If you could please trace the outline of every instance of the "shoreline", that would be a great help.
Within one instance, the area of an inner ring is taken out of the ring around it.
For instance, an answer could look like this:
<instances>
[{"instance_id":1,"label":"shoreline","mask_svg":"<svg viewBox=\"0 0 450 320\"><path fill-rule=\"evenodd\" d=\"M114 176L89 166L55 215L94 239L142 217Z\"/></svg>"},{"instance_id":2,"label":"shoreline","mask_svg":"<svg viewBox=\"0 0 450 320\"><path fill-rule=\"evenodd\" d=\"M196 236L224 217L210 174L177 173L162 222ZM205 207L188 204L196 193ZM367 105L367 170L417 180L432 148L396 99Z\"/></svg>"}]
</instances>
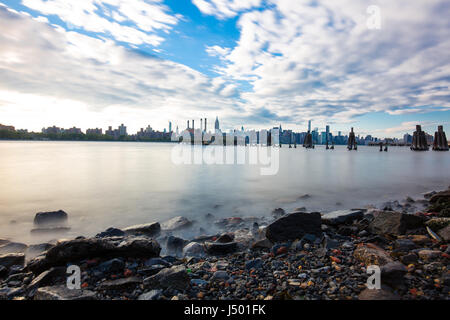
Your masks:
<instances>
[{"instance_id":1,"label":"shoreline","mask_svg":"<svg viewBox=\"0 0 450 320\"><path fill-rule=\"evenodd\" d=\"M163 299L332 299L449 299L450 286L448 234L450 215L450 190L436 194L428 193L424 199L389 202L382 210L374 208L344 210L322 214L297 211L287 213L280 208L274 210L271 217L232 217L216 220L213 215L205 215L204 220L221 230L216 234L205 234L188 240L178 237L179 232L193 227L195 223L183 217L177 217L161 223L155 222L121 229L111 228L92 237L79 237L61 242L27 246L0 238L0 299L46 299L50 297L81 299L138 299L142 300ZM81 267L81 288L76 295L65 287L66 280L65 267L72 263ZM367 275L366 268L373 263L381 266L382 290L370 290L366 288Z\"/></svg>"}]
</instances>

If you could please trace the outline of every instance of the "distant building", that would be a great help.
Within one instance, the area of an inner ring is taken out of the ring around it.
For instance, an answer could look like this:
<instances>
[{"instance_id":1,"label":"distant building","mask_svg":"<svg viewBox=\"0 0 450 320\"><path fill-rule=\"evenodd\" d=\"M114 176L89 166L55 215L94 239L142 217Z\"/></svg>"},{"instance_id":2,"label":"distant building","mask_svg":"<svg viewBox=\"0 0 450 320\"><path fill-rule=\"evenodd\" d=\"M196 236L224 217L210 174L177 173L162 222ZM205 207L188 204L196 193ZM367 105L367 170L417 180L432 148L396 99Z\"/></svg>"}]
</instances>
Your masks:
<instances>
[{"instance_id":1,"label":"distant building","mask_svg":"<svg viewBox=\"0 0 450 320\"><path fill-rule=\"evenodd\" d=\"M220 131L220 127L218 118L216 115L215 126L215 130L216 132Z\"/></svg>"},{"instance_id":2,"label":"distant building","mask_svg":"<svg viewBox=\"0 0 450 320\"><path fill-rule=\"evenodd\" d=\"M44 128L42 129L42 133L47 134L61 134L64 130L64 129L54 126L46 128Z\"/></svg>"},{"instance_id":3,"label":"distant building","mask_svg":"<svg viewBox=\"0 0 450 320\"><path fill-rule=\"evenodd\" d=\"M13 126L9 126L0 124L0 130L15 131L15 127Z\"/></svg>"},{"instance_id":4,"label":"distant building","mask_svg":"<svg viewBox=\"0 0 450 320\"><path fill-rule=\"evenodd\" d=\"M103 133L102 129L100 128L97 128L93 129L87 129L86 132L87 135L102 135Z\"/></svg>"},{"instance_id":5,"label":"distant building","mask_svg":"<svg viewBox=\"0 0 450 320\"><path fill-rule=\"evenodd\" d=\"M412 135L411 135L407 133L403 136L403 143L406 144L411 144L412 142Z\"/></svg>"},{"instance_id":6,"label":"distant building","mask_svg":"<svg viewBox=\"0 0 450 320\"><path fill-rule=\"evenodd\" d=\"M80 128L72 127L74 128L64 129L63 130L64 133L73 134L82 134L82 132Z\"/></svg>"},{"instance_id":7,"label":"distant building","mask_svg":"<svg viewBox=\"0 0 450 320\"><path fill-rule=\"evenodd\" d=\"M125 124L121 124L118 129L119 131L119 136L126 136L127 134L127 130L126 126L123 125Z\"/></svg>"}]
</instances>

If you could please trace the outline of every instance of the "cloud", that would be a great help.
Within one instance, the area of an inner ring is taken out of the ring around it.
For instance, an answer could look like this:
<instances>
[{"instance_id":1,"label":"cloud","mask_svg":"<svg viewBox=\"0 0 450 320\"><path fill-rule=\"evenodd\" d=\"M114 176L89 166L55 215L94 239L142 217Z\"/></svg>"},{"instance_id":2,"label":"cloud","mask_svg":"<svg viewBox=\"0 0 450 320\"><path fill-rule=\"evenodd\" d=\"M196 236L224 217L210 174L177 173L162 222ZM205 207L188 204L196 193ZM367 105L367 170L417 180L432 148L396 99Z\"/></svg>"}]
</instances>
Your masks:
<instances>
[{"instance_id":1,"label":"cloud","mask_svg":"<svg viewBox=\"0 0 450 320\"><path fill-rule=\"evenodd\" d=\"M125 120L133 121L129 124L134 130L151 122L166 123L171 120L220 115L234 112L237 103L228 97L236 92L226 80L214 81L203 74L181 64L159 58L140 51L127 49L116 44L113 40L93 38L73 31L68 31L0 7L0 80L0 89L3 101L0 105L0 118L4 119L18 119L26 118L34 123L34 128L49 124L47 119L56 119L49 114L61 114L61 110L66 110L68 105L74 107L72 113L78 113L78 117L71 117L63 121L73 121L73 125L83 125L79 119L91 117L95 113L110 115L97 125L107 125L107 121L121 122ZM30 114L36 115L36 119L29 119Z\"/></svg>"},{"instance_id":2,"label":"cloud","mask_svg":"<svg viewBox=\"0 0 450 320\"><path fill-rule=\"evenodd\" d=\"M240 37L235 47L221 55L221 64L216 68L223 77L250 84L250 88L240 95L246 102L246 109L257 108L266 109L279 116L290 115L291 123L310 118L323 123L331 121L344 122L366 113L382 111L392 114L418 113L433 110L449 110L450 53L450 3L441 0L419 1L377 1L381 14L381 30L372 30L367 27L367 2L350 0L341 1L325 0L319 2L303 1L277 0L269 0L266 6L247 11L241 14L238 20ZM220 12L215 9L201 11L220 17L232 16L226 8ZM219 52L220 47L210 44L208 52Z\"/></svg>"},{"instance_id":3,"label":"cloud","mask_svg":"<svg viewBox=\"0 0 450 320\"><path fill-rule=\"evenodd\" d=\"M22 4L45 15L50 16L54 15L66 23L69 29L78 28L104 36L111 37L116 40L136 45L147 44L158 46L164 39L156 33L159 31L167 32L178 22L178 18L169 14L166 6L162 4L160 0L141 1L137 0L91 0L77 1L55 0L22 0Z\"/></svg>"},{"instance_id":4,"label":"cloud","mask_svg":"<svg viewBox=\"0 0 450 320\"><path fill-rule=\"evenodd\" d=\"M239 13L245 10L257 7L262 3L262 0L192 0L193 4L197 6L200 11L205 14L215 16L220 19L224 19L234 17Z\"/></svg>"}]
</instances>

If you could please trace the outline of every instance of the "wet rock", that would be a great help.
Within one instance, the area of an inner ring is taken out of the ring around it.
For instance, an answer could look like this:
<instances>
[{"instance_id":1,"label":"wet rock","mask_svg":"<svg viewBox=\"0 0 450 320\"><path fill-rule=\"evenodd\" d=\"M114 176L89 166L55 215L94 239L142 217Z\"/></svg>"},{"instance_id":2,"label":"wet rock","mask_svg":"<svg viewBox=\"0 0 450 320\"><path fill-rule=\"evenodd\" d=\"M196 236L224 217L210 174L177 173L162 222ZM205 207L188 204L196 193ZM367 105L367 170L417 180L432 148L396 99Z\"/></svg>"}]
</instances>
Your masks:
<instances>
[{"instance_id":1,"label":"wet rock","mask_svg":"<svg viewBox=\"0 0 450 320\"><path fill-rule=\"evenodd\" d=\"M159 255L161 249L158 243L152 239L141 237L127 237L123 238L100 238L78 239L60 242L46 252L45 257L38 257L30 261L26 267L33 272L41 272L48 269L53 266L63 265L67 263L100 256L105 257L154 257Z\"/></svg>"},{"instance_id":2,"label":"wet rock","mask_svg":"<svg viewBox=\"0 0 450 320\"><path fill-rule=\"evenodd\" d=\"M359 231L357 226L354 226L340 225L337 231L337 233L343 236L349 236L357 234L358 232Z\"/></svg>"},{"instance_id":3,"label":"wet rock","mask_svg":"<svg viewBox=\"0 0 450 320\"><path fill-rule=\"evenodd\" d=\"M437 250L432 250L424 249L426 250L421 250L418 252L419 258L425 261L428 261L433 260L441 256L441 251Z\"/></svg>"},{"instance_id":4,"label":"wet rock","mask_svg":"<svg viewBox=\"0 0 450 320\"><path fill-rule=\"evenodd\" d=\"M405 255L400 258L403 264L404 263L406 265L413 264L417 262L418 260L418 256L414 253L410 253L406 255Z\"/></svg>"},{"instance_id":5,"label":"wet rock","mask_svg":"<svg viewBox=\"0 0 450 320\"><path fill-rule=\"evenodd\" d=\"M51 285L55 280L56 279L61 278L65 280L66 278L66 268L62 267L56 267L43 272L32 281L29 285L27 289L31 291L35 290L40 287Z\"/></svg>"},{"instance_id":6,"label":"wet rock","mask_svg":"<svg viewBox=\"0 0 450 320\"><path fill-rule=\"evenodd\" d=\"M261 240L260 240L253 243L252 248L253 249L268 249L272 248L273 244L271 241L266 238Z\"/></svg>"},{"instance_id":7,"label":"wet rock","mask_svg":"<svg viewBox=\"0 0 450 320\"><path fill-rule=\"evenodd\" d=\"M407 252L416 248L416 245L412 240L408 239L397 239L394 244L394 248L398 251L403 252Z\"/></svg>"},{"instance_id":8,"label":"wet rock","mask_svg":"<svg viewBox=\"0 0 450 320\"><path fill-rule=\"evenodd\" d=\"M263 266L263 262L261 258L259 258L252 260L248 261L245 265L245 268L248 270L255 269L259 269Z\"/></svg>"},{"instance_id":9,"label":"wet rock","mask_svg":"<svg viewBox=\"0 0 450 320\"><path fill-rule=\"evenodd\" d=\"M169 236L167 239L166 245L168 250L171 252L177 252L181 251L188 241L178 237L173 236Z\"/></svg>"},{"instance_id":10,"label":"wet rock","mask_svg":"<svg viewBox=\"0 0 450 320\"><path fill-rule=\"evenodd\" d=\"M160 289L156 289L158 290L152 290L148 292L141 294L138 298L138 300L157 300L161 295L163 291Z\"/></svg>"},{"instance_id":11,"label":"wet rock","mask_svg":"<svg viewBox=\"0 0 450 320\"><path fill-rule=\"evenodd\" d=\"M266 227L266 236L272 243L298 239L302 238L307 233L318 235L322 234L321 225L321 216L319 212L309 213L295 212L282 217Z\"/></svg>"},{"instance_id":12,"label":"wet rock","mask_svg":"<svg viewBox=\"0 0 450 320\"><path fill-rule=\"evenodd\" d=\"M99 284L99 290L129 290L141 284L143 280L137 277L127 277L129 278L124 278L112 280L107 280Z\"/></svg>"},{"instance_id":13,"label":"wet rock","mask_svg":"<svg viewBox=\"0 0 450 320\"><path fill-rule=\"evenodd\" d=\"M237 249L237 243L235 242L224 243L210 242L205 242L204 245L205 251L210 254L215 255L222 255L235 252Z\"/></svg>"},{"instance_id":14,"label":"wet rock","mask_svg":"<svg viewBox=\"0 0 450 320\"><path fill-rule=\"evenodd\" d=\"M391 262L393 262L393 260L387 252L381 248L371 243L367 244L361 245L356 248L353 255L356 258L362 262L366 265L375 265L382 266Z\"/></svg>"},{"instance_id":15,"label":"wet rock","mask_svg":"<svg viewBox=\"0 0 450 320\"><path fill-rule=\"evenodd\" d=\"M337 210L339 211L335 211L328 213L322 215L322 223L328 225L334 225L347 224L351 223L355 220L361 219L364 215L364 211L362 210Z\"/></svg>"},{"instance_id":16,"label":"wet rock","mask_svg":"<svg viewBox=\"0 0 450 320\"><path fill-rule=\"evenodd\" d=\"M389 285L393 287L396 287L402 284L403 284L404 279L404 275L407 273L407 269L402 263L395 261L386 264L381 267L381 282Z\"/></svg>"},{"instance_id":17,"label":"wet rock","mask_svg":"<svg viewBox=\"0 0 450 320\"><path fill-rule=\"evenodd\" d=\"M220 270L214 273L211 279L213 281L227 281L230 277L226 271Z\"/></svg>"},{"instance_id":18,"label":"wet rock","mask_svg":"<svg viewBox=\"0 0 450 320\"><path fill-rule=\"evenodd\" d=\"M173 264L166 260L158 257L154 257L156 258L151 258L145 261L144 265L148 267L158 265L162 265L166 267L169 267Z\"/></svg>"},{"instance_id":19,"label":"wet rock","mask_svg":"<svg viewBox=\"0 0 450 320\"><path fill-rule=\"evenodd\" d=\"M75 290L68 289L66 285L59 285L57 286L51 286L39 288L36 292L34 296L34 300L96 300L96 295L93 291L81 289L73 289Z\"/></svg>"},{"instance_id":20,"label":"wet rock","mask_svg":"<svg viewBox=\"0 0 450 320\"><path fill-rule=\"evenodd\" d=\"M186 290L190 285L190 280L185 267L180 265L181 266L172 266L174 267L164 269L152 276L144 279L144 284L149 287L156 288L161 288L166 289L170 288L180 290Z\"/></svg>"},{"instance_id":21,"label":"wet rock","mask_svg":"<svg viewBox=\"0 0 450 320\"><path fill-rule=\"evenodd\" d=\"M57 210L59 211L46 212L42 212L36 213L34 220L34 224L37 225L46 225L51 224L55 225L67 223L68 217L67 213L62 210Z\"/></svg>"},{"instance_id":22,"label":"wet rock","mask_svg":"<svg viewBox=\"0 0 450 320\"><path fill-rule=\"evenodd\" d=\"M114 258L114 259L109 260L102 263L95 268L95 270L97 270L103 273L115 273L123 271L125 267L125 263L123 260L118 258Z\"/></svg>"},{"instance_id":23,"label":"wet rock","mask_svg":"<svg viewBox=\"0 0 450 320\"><path fill-rule=\"evenodd\" d=\"M100 238L109 237L124 236L125 234L125 232L121 230L116 228L111 227L106 230L102 232L97 234L95 237Z\"/></svg>"},{"instance_id":24,"label":"wet rock","mask_svg":"<svg viewBox=\"0 0 450 320\"><path fill-rule=\"evenodd\" d=\"M192 222L186 218L181 216L178 216L161 223L161 229L167 231L173 231L183 229L191 226Z\"/></svg>"},{"instance_id":25,"label":"wet rock","mask_svg":"<svg viewBox=\"0 0 450 320\"><path fill-rule=\"evenodd\" d=\"M436 193L430 197L429 202L432 203L445 202L449 202L450 200L450 189L448 190L447 190Z\"/></svg>"},{"instance_id":26,"label":"wet rock","mask_svg":"<svg viewBox=\"0 0 450 320\"><path fill-rule=\"evenodd\" d=\"M322 247L328 250L337 248L338 246L339 248L339 242L336 240L332 239L328 237L324 237L321 244L322 244Z\"/></svg>"},{"instance_id":27,"label":"wet rock","mask_svg":"<svg viewBox=\"0 0 450 320\"><path fill-rule=\"evenodd\" d=\"M439 231L438 233L441 238L445 241L450 241L450 225L447 225L447 226L440 230Z\"/></svg>"},{"instance_id":28,"label":"wet rock","mask_svg":"<svg viewBox=\"0 0 450 320\"><path fill-rule=\"evenodd\" d=\"M14 265L18 265L23 266L25 262L25 255L21 253L7 253L9 254L0 255L0 266L4 267L9 268Z\"/></svg>"},{"instance_id":29,"label":"wet rock","mask_svg":"<svg viewBox=\"0 0 450 320\"><path fill-rule=\"evenodd\" d=\"M26 244L15 242L9 242L1 246L0 247L0 254L15 253L24 253L26 250L28 246Z\"/></svg>"},{"instance_id":30,"label":"wet rock","mask_svg":"<svg viewBox=\"0 0 450 320\"><path fill-rule=\"evenodd\" d=\"M196 257L203 256L205 253L204 246L197 242L190 242L190 243L186 245L183 249L183 256L190 257Z\"/></svg>"},{"instance_id":31,"label":"wet rock","mask_svg":"<svg viewBox=\"0 0 450 320\"><path fill-rule=\"evenodd\" d=\"M400 300L400 296L393 292L392 290L384 288L379 289L370 289L366 288L359 294L358 299L361 300Z\"/></svg>"},{"instance_id":32,"label":"wet rock","mask_svg":"<svg viewBox=\"0 0 450 320\"><path fill-rule=\"evenodd\" d=\"M234 239L234 235L232 234L226 233L221 235L217 238L216 242L221 243L226 243L233 242Z\"/></svg>"},{"instance_id":33,"label":"wet rock","mask_svg":"<svg viewBox=\"0 0 450 320\"><path fill-rule=\"evenodd\" d=\"M418 216L392 211L379 211L374 214L374 220L370 223L369 228L372 233L381 234L388 234L399 235L403 234L408 230L413 230L424 226L424 219Z\"/></svg>"},{"instance_id":34,"label":"wet rock","mask_svg":"<svg viewBox=\"0 0 450 320\"><path fill-rule=\"evenodd\" d=\"M161 230L161 225L157 222L154 222L150 223L131 226L124 229L123 230L126 234L137 235L144 235L150 237L155 237L159 235Z\"/></svg>"}]
</instances>

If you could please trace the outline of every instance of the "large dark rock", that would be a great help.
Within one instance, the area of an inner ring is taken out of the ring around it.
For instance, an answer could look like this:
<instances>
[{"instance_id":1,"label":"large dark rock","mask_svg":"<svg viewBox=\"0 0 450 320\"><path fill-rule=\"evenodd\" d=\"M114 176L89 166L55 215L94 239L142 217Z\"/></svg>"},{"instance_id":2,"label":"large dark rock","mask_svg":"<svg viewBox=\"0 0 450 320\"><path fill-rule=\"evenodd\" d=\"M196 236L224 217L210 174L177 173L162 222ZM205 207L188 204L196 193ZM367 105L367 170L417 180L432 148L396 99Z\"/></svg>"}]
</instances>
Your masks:
<instances>
[{"instance_id":1,"label":"large dark rock","mask_svg":"<svg viewBox=\"0 0 450 320\"><path fill-rule=\"evenodd\" d=\"M21 253L7 253L9 254L0 255L0 266L5 266L3 267L9 268L14 265L18 265L23 266L25 261L25 255Z\"/></svg>"},{"instance_id":2,"label":"large dark rock","mask_svg":"<svg viewBox=\"0 0 450 320\"><path fill-rule=\"evenodd\" d=\"M154 257L159 256L161 248L157 241L144 237L113 237L109 238L100 238L78 239L60 242L46 252L45 256L40 256L30 261L26 267L33 272L41 272L53 266L64 265L69 262L74 262L85 259L96 257Z\"/></svg>"},{"instance_id":3,"label":"large dark rock","mask_svg":"<svg viewBox=\"0 0 450 320\"><path fill-rule=\"evenodd\" d=\"M36 225L51 224L59 224L66 223L68 217L67 213L62 210L57 210L59 211L46 212L42 212L36 213L34 220L34 224Z\"/></svg>"},{"instance_id":4,"label":"large dark rock","mask_svg":"<svg viewBox=\"0 0 450 320\"><path fill-rule=\"evenodd\" d=\"M124 236L125 234L125 232L117 228L109 227L111 228L109 228L102 232L97 234L96 237L100 238L109 237Z\"/></svg>"},{"instance_id":5,"label":"large dark rock","mask_svg":"<svg viewBox=\"0 0 450 320\"><path fill-rule=\"evenodd\" d=\"M266 229L266 236L272 243L300 239L307 233L316 235L320 235L322 233L321 226L321 215L317 212L310 213L294 212L280 218L269 225Z\"/></svg>"},{"instance_id":6,"label":"large dark rock","mask_svg":"<svg viewBox=\"0 0 450 320\"><path fill-rule=\"evenodd\" d=\"M174 267L164 269L154 275L144 279L144 284L146 287L167 289L170 288L180 290L184 290L190 287L190 279L185 267L181 265L173 266Z\"/></svg>"},{"instance_id":7,"label":"large dark rock","mask_svg":"<svg viewBox=\"0 0 450 320\"><path fill-rule=\"evenodd\" d=\"M159 235L161 230L161 225L157 222L154 222L150 223L131 226L124 229L123 230L125 233L135 235L144 235L150 237L155 237Z\"/></svg>"},{"instance_id":8,"label":"large dark rock","mask_svg":"<svg viewBox=\"0 0 450 320\"><path fill-rule=\"evenodd\" d=\"M56 286L53 286L38 288L34 296L34 300L96 300L96 293L89 290L79 289L73 289L75 290L68 289L66 285L60 285Z\"/></svg>"},{"instance_id":9,"label":"large dark rock","mask_svg":"<svg viewBox=\"0 0 450 320\"><path fill-rule=\"evenodd\" d=\"M424 226L424 219L421 217L409 214L399 212L389 211L377 211L374 215L374 220L370 223L369 228L372 233L379 234L387 234L398 235L405 234L408 230L412 230L420 228Z\"/></svg>"},{"instance_id":10,"label":"large dark rock","mask_svg":"<svg viewBox=\"0 0 450 320\"><path fill-rule=\"evenodd\" d=\"M65 280L67 275L66 272L66 268L64 267L56 267L43 272L38 276L35 278L33 280L28 286L27 290L33 291L40 287L52 285L50 284L57 279L63 279Z\"/></svg>"},{"instance_id":11,"label":"large dark rock","mask_svg":"<svg viewBox=\"0 0 450 320\"><path fill-rule=\"evenodd\" d=\"M402 263L395 261L386 264L381 267L381 282L395 288L396 287L402 285L404 281L404 276L407 272L407 269Z\"/></svg>"},{"instance_id":12,"label":"large dark rock","mask_svg":"<svg viewBox=\"0 0 450 320\"><path fill-rule=\"evenodd\" d=\"M432 196L431 197L429 201L430 203L445 202L450 202L450 189L448 190L447 190L440 192L437 193Z\"/></svg>"},{"instance_id":13,"label":"large dark rock","mask_svg":"<svg viewBox=\"0 0 450 320\"><path fill-rule=\"evenodd\" d=\"M322 223L328 225L332 225L347 224L351 223L355 220L363 218L364 214L364 210L337 210L339 211L335 211L328 213L322 215Z\"/></svg>"},{"instance_id":14,"label":"large dark rock","mask_svg":"<svg viewBox=\"0 0 450 320\"><path fill-rule=\"evenodd\" d=\"M167 239L166 245L169 252L177 252L182 251L183 247L190 241L185 240L181 238L170 235Z\"/></svg>"},{"instance_id":15,"label":"large dark rock","mask_svg":"<svg viewBox=\"0 0 450 320\"><path fill-rule=\"evenodd\" d=\"M221 243L217 242L206 242L205 241L204 246L206 252L212 255L224 255L230 253L232 253L236 251L238 247L236 242Z\"/></svg>"},{"instance_id":16,"label":"large dark rock","mask_svg":"<svg viewBox=\"0 0 450 320\"><path fill-rule=\"evenodd\" d=\"M28 247L26 244L15 242L9 242L1 246L0 247L0 254L15 253L24 253Z\"/></svg>"}]
</instances>

